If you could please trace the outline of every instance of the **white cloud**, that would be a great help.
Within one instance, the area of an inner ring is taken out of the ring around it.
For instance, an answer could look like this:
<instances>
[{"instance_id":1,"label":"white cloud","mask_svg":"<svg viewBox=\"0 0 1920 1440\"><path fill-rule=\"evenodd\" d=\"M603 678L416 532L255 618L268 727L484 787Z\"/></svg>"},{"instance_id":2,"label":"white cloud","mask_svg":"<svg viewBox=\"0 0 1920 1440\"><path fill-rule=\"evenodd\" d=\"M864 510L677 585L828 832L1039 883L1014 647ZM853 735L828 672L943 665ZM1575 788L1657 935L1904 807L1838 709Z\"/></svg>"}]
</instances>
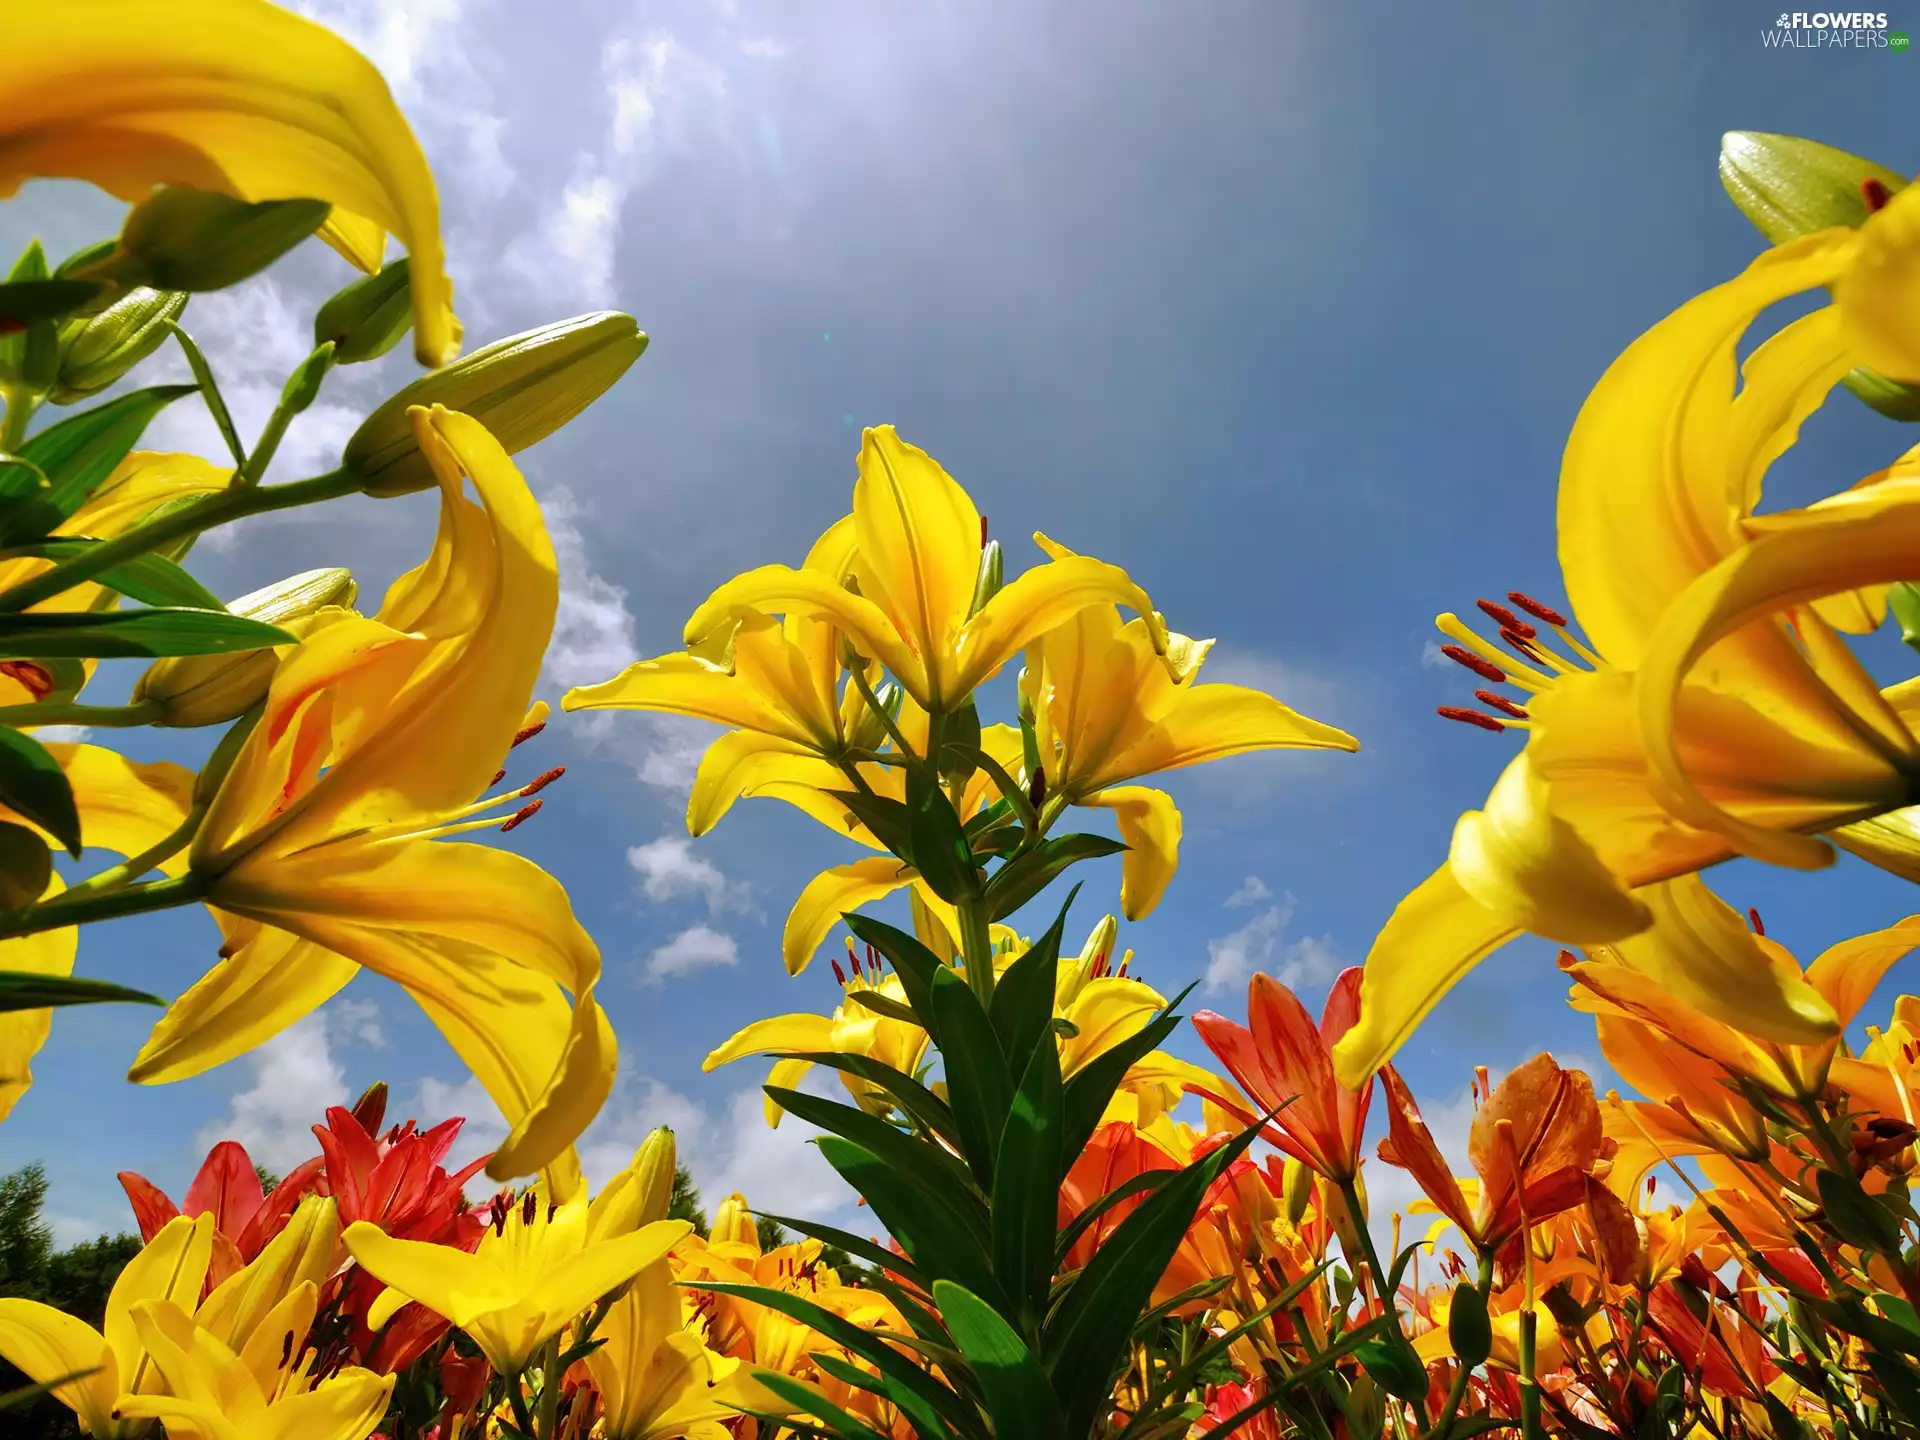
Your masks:
<instances>
[{"instance_id":1,"label":"white cloud","mask_svg":"<svg viewBox=\"0 0 1920 1440\"><path fill-rule=\"evenodd\" d=\"M703 856L695 855L690 839L669 834L643 845L628 848L627 859L641 879L643 892L650 901L662 902L690 894L704 897L711 914L718 914L728 908L746 908L747 886L729 882L719 869Z\"/></svg>"},{"instance_id":2,"label":"white cloud","mask_svg":"<svg viewBox=\"0 0 1920 1440\"><path fill-rule=\"evenodd\" d=\"M1271 898L1272 893L1265 883L1257 876L1247 876L1241 885L1224 903L1225 908L1233 909L1266 901Z\"/></svg>"},{"instance_id":3,"label":"white cloud","mask_svg":"<svg viewBox=\"0 0 1920 1440\"><path fill-rule=\"evenodd\" d=\"M714 967L732 967L738 964L738 944L730 935L700 924L683 931L653 951L643 968L646 982L657 984L667 979Z\"/></svg>"},{"instance_id":4,"label":"white cloud","mask_svg":"<svg viewBox=\"0 0 1920 1440\"><path fill-rule=\"evenodd\" d=\"M76 725L51 725L35 728L32 733L34 738L43 743L84 743L92 733L91 727Z\"/></svg>"},{"instance_id":5,"label":"white cloud","mask_svg":"<svg viewBox=\"0 0 1920 1440\"><path fill-rule=\"evenodd\" d=\"M1267 905L1231 934L1208 942L1209 958L1205 974L1205 990L1215 993L1243 987L1255 972L1268 972L1290 989L1319 986L1331 980L1341 966L1330 936L1308 936L1289 940L1286 931L1295 907L1294 896L1284 893L1275 904ZM1239 909L1272 899L1272 892L1259 877L1249 876L1225 903L1225 908Z\"/></svg>"},{"instance_id":6,"label":"white cloud","mask_svg":"<svg viewBox=\"0 0 1920 1440\"><path fill-rule=\"evenodd\" d=\"M554 487L540 501L560 573L560 593L553 635L545 660L545 676L550 683L564 687L607 680L640 657L634 645L634 618L627 605L627 591L602 577L592 566L581 523L585 510L567 487Z\"/></svg>"},{"instance_id":7,"label":"white cloud","mask_svg":"<svg viewBox=\"0 0 1920 1440\"><path fill-rule=\"evenodd\" d=\"M1234 649L1226 645L1216 645L1203 664L1201 678L1208 683L1229 683L1261 690L1301 713L1331 723L1339 723L1331 717L1352 709L1352 697L1338 680L1256 651Z\"/></svg>"},{"instance_id":8,"label":"white cloud","mask_svg":"<svg viewBox=\"0 0 1920 1440\"><path fill-rule=\"evenodd\" d=\"M1420 660L1423 668L1445 669L1450 667L1455 663L1445 656L1439 643L1430 638L1423 643Z\"/></svg>"},{"instance_id":9,"label":"white cloud","mask_svg":"<svg viewBox=\"0 0 1920 1440\"><path fill-rule=\"evenodd\" d=\"M227 1114L199 1130L195 1143L202 1153L224 1138L241 1142L255 1162L282 1173L319 1152L310 1128L323 1119L327 1107L351 1103L345 1072L335 1048L354 1044L378 1049L384 1046L375 1002L343 998L307 1016L244 1057L254 1083L232 1096Z\"/></svg>"}]
</instances>

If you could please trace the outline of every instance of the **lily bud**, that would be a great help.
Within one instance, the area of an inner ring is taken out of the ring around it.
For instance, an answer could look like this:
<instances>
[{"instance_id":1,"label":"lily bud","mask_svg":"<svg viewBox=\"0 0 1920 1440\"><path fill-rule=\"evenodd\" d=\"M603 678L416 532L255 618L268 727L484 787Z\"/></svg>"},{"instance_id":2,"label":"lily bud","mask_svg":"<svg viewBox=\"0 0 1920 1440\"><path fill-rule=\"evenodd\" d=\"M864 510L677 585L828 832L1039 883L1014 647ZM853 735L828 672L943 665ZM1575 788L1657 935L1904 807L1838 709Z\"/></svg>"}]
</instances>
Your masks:
<instances>
[{"instance_id":1,"label":"lily bud","mask_svg":"<svg viewBox=\"0 0 1920 1440\"><path fill-rule=\"evenodd\" d=\"M1283 1195L1288 1222L1297 1227L1304 1217L1312 1201L1316 1177L1311 1168L1296 1159L1288 1158L1284 1163Z\"/></svg>"},{"instance_id":2,"label":"lily bud","mask_svg":"<svg viewBox=\"0 0 1920 1440\"><path fill-rule=\"evenodd\" d=\"M191 727L218 724L235 719L264 697L280 661L274 649L161 659L152 664L135 685L130 702L159 706L159 717L151 723L166 727ZM230 612L278 626L299 637L347 615L358 590L349 570L336 568L307 571L232 601Z\"/></svg>"},{"instance_id":3,"label":"lily bud","mask_svg":"<svg viewBox=\"0 0 1920 1440\"><path fill-rule=\"evenodd\" d=\"M612 386L644 351L648 342L631 315L599 311L495 342L410 384L371 414L345 446L342 467L365 478L364 492L383 498L423 490L435 482L406 416L410 407L440 404L480 420L510 454L520 451L558 430Z\"/></svg>"},{"instance_id":4,"label":"lily bud","mask_svg":"<svg viewBox=\"0 0 1920 1440\"><path fill-rule=\"evenodd\" d=\"M376 1081L365 1090L352 1109L353 1117L370 1137L377 1137L383 1125L389 1093L386 1081Z\"/></svg>"},{"instance_id":5,"label":"lily bud","mask_svg":"<svg viewBox=\"0 0 1920 1440\"><path fill-rule=\"evenodd\" d=\"M1888 593L1888 610L1901 627L1901 640L1910 647L1920 651L1920 587L1910 582L1899 582L1890 586Z\"/></svg>"},{"instance_id":6,"label":"lily bud","mask_svg":"<svg viewBox=\"0 0 1920 1440\"><path fill-rule=\"evenodd\" d=\"M672 1196L677 1160L675 1137L671 1128L663 1126L651 1131L636 1154L632 1164L638 1196L638 1227L667 1219Z\"/></svg>"},{"instance_id":7,"label":"lily bud","mask_svg":"<svg viewBox=\"0 0 1920 1440\"><path fill-rule=\"evenodd\" d=\"M330 340L335 343L335 363L348 364L374 359L390 351L412 326L410 260L404 256L385 265L378 273L358 278L340 290L321 307L314 321L315 346Z\"/></svg>"},{"instance_id":8,"label":"lily bud","mask_svg":"<svg viewBox=\"0 0 1920 1440\"><path fill-rule=\"evenodd\" d=\"M889 718L897 723L905 695L900 686L890 682L881 686L875 694L884 715L869 708L862 712L859 719L850 729L847 743L856 749L879 751L889 739L886 722Z\"/></svg>"},{"instance_id":9,"label":"lily bud","mask_svg":"<svg viewBox=\"0 0 1920 1440\"><path fill-rule=\"evenodd\" d=\"M320 343L284 383L281 400L282 407L290 414L298 414L310 407L317 395L326 375L335 362L335 348L331 340Z\"/></svg>"},{"instance_id":10,"label":"lily bud","mask_svg":"<svg viewBox=\"0 0 1920 1440\"><path fill-rule=\"evenodd\" d=\"M63 327L62 344L51 402L68 405L110 387L163 343L188 301L186 293L136 287L90 318L74 321Z\"/></svg>"},{"instance_id":11,"label":"lily bud","mask_svg":"<svg viewBox=\"0 0 1920 1440\"><path fill-rule=\"evenodd\" d=\"M1003 559L1001 547L998 541L988 541L982 550L969 616L976 615L1003 586Z\"/></svg>"},{"instance_id":12,"label":"lily bud","mask_svg":"<svg viewBox=\"0 0 1920 1440\"><path fill-rule=\"evenodd\" d=\"M1324 1199L1326 1212L1345 1254L1356 1258L1364 1254L1364 1244L1361 1237L1361 1229L1367 1222L1368 1201L1363 1178L1356 1173L1354 1187L1360 1213L1356 1216L1349 1206L1343 1193L1336 1187L1330 1184L1325 1187Z\"/></svg>"},{"instance_id":13,"label":"lily bud","mask_svg":"<svg viewBox=\"0 0 1920 1440\"><path fill-rule=\"evenodd\" d=\"M51 857L49 847L41 836L27 827L11 823L0 822L0 911L11 911L23 908L39 900L45 892L51 876Z\"/></svg>"},{"instance_id":14,"label":"lily bud","mask_svg":"<svg viewBox=\"0 0 1920 1440\"><path fill-rule=\"evenodd\" d=\"M262 270L320 227L332 208L324 202L299 199L248 204L218 192L174 186L161 189L131 210L113 252L75 267L70 276L127 287L146 285L165 290L200 292L223 289Z\"/></svg>"}]
</instances>

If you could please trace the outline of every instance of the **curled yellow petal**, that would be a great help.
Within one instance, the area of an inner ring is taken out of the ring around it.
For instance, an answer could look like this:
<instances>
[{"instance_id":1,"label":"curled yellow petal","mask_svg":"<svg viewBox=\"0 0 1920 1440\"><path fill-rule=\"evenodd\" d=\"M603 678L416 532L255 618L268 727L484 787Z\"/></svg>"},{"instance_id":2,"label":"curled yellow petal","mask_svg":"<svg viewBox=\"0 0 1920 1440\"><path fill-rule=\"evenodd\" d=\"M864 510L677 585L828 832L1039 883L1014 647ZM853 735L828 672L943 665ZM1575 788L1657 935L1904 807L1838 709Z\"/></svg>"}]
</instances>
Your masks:
<instances>
[{"instance_id":1,"label":"curled yellow petal","mask_svg":"<svg viewBox=\"0 0 1920 1440\"><path fill-rule=\"evenodd\" d=\"M1121 840L1129 847L1123 859L1121 900L1123 912L1128 920L1142 920L1156 908L1177 868L1182 818L1170 795L1146 786L1122 786L1100 792L1083 801L1086 806L1113 809Z\"/></svg>"},{"instance_id":2,"label":"curled yellow petal","mask_svg":"<svg viewBox=\"0 0 1920 1440\"><path fill-rule=\"evenodd\" d=\"M912 883L917 876L913 868L890 856L865 859L824 871L807 884L789 913L782 936L782 954L789 974L797 974L804 969L836 923L846 914Z\"/></svg>"}]
</instances>

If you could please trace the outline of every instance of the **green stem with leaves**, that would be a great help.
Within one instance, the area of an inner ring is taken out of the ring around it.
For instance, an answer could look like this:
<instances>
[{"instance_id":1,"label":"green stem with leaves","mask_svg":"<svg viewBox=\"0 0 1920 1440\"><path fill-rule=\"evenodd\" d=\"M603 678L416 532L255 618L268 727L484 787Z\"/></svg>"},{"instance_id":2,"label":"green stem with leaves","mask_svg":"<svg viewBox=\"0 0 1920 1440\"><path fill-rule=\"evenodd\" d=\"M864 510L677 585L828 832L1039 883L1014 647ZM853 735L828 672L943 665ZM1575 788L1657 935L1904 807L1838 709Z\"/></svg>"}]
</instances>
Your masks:
<instances>
[{"instance_id":1,"label":"green stem with leaves","mask_svg":"<svg viewBox=\"0 0 1920 1440\"><path fill-rule=\"evenodd\" d=\"M99 706L70 701L51 701L0 707L0 724L18 727L30 727L46 725L75 725L106 728L138 727L154 724L164 714L164 708L156 702L149 701L118 706Z\"/></svg>"},{"instance_id":2,"label":"green stem with leaves","mask_svg":"<svg viewBox=\"0 0 1920 1440\"><path fill-rule=\"evenodd\" d=\"M207 495L63 562L0 593L0 612L18 612L51 598L137 556L143 555L173 541L251 516L324 501L359 491L361 480L341 469L318 476L281 485L234 488Z\"/></svg>"},{"instance_id":3,"label":"green stem with leaves","mask_svg":"<svg viewBox=\"0 0 1920 1440\"><path fill-rule=\"evenodd\" d=\"M961 931L960 940L967 981L984 1009L990 1006L994 987L990 926L983 901L963 901L957 907Z\"/></svg>"},{"instance_id":4,"label":"green stem with leaves","mask_svg":"<svg viewBox=\"0 0 1920 1440\"><path fill-rule=\"evenodd\" d=\"M27 428L36 407L30 392L20 389L9 388L4 395L4 417L0 419L0 453L16 453L25 441Z\"/></svg>"},{"instance_id":5,"label":"green stem with leaves","mask_svg":"<svg viewBox=\"0 0 1920 1440\"><path fill-rule=\"evenodd\" d=\"M7 939L70 926L177 907L202 901L210 891L211 881L201 874L190 872L179 877L72 898L67 895L0 916L0 939Z\"/></svg>"},{"instance_id":6,"label":"green stem with leaves","mask_svg":"<svg viewBox=\"0 0 1920 1440\"><path fill-rule=\"evenodd\" d=\"M1471 1379L1472 1367L1463 1363L1458 1366L1440 1415L1431 1432L1432 1440L1444 1440L1465 1398ZM1494 1257L1490 1252L1480 1255L1475 1287L1484 1303L1490 1291L1493 1277Z\"/></svg>"}]
</instances>

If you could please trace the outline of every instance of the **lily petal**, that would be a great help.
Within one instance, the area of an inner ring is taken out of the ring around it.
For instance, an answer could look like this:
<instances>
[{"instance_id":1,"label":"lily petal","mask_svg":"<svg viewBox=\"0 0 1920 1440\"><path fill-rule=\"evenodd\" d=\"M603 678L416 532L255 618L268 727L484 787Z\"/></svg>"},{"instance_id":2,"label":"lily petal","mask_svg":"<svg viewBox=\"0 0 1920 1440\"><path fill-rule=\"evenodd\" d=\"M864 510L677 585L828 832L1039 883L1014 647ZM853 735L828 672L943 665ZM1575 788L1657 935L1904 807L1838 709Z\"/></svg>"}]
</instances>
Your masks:
<instances>
[{"instance_id":1,"label":"lily petal","mask_svg":"<svg viewBox=\"0 0 1920 1440\"><path fill-rule=\"evenodd\" d=\"M32 1083L30 1063L50 1035L54 1011L49 1008L0 1013L0 1121L4 1121ZM69 926L0 942L0 969L58 976L71 976L77 953L79 927ZM45 897L59 893L66 887L58 875L51 876Z\"/></svg>"},{"instance_id":2,"label":"lily petal","mask_svg":"<svg viewBox=\"0 0 1920 1440\"><path fill-rule=\"evenodd\" d=\"M824 871L806 885L790 911L783 933L782 952L788 974L798 974L804 969L832 929L848 913L914 882L918 872L890 856L868 858Z\"/></svg>"},{"instance_id":3,"label":"lily petal","mask_svg":"<svg viewBox=\"0 0 1920 1440\"><path fill-rule=\"evenodd\" d=\"M1840 1025L1850 1025L1888 971L1920 943L1920 916L1910 916L1894 925L1837 943L1821 954L1806 970L1805 980L1829 1003Z\"/></svg>"},{"instance_id":4,"label":"lily petal","mask_svg":"<svg viewBox=\"0 0 1920 1440\"><path fill-rule=\"evenodd\" d=\"M1129 847L1123 859L1121 899L1124 916L1131 921L1142 920L1156 908L1176 870L1182 829L1181 816L1171 797L1163 791L1146 786L1123 786L1102 791L1083 800L1084 806L1113 809L1121 840Z\"/></svg>"},{"instance_id":5,"label":"lily petal","mask_svg":"<svg viewBox=\"0 0 1920 1440\"><path fill-rule=\"evenodd\" d=\"M55 1388L50 1395L74 1411L84 1428L95 1437L119 1433L111 1418L120 1387L114 1353L100 1334L82 1320L34 1300L0 1298L0 1355L37 1385L76 1372L94 1372Z\"/></svg>"},{"instance_id":6,"label":"lily petal","mask_svg":"<svg viewBox=\"0 0 1920 1440\"><path fill-rule=\"evenodd\" d=\"M161 182L220 191L250 202L295 198L320 199L397 235L411 252L417 357L431 367L454 357L461 337L444 268L436 191L418 144L373 63L324 28L263 0L105 0L85 10L9 4L4 19L11 45L32 63L11 67L0 96L0 198L34 175L88 180L127 202L140 202Z\"/></svg>"},{"instance_id":7,"label":"lily petal","mask_svg":"<svg viewBox=\"0 0 1920 1440\"><path fill-rule=\"evenodd\" d=\"M1401 901L1377 937L1365 961L1358 1020L1331 1049L1335 1075L1342 1085L1356 1090L1395 1053L1444 994L1481 959L1522 932L1520 926L1479 904L1464 890L1448 866L1443 866Z\"/></svg>"}]
</instances>

